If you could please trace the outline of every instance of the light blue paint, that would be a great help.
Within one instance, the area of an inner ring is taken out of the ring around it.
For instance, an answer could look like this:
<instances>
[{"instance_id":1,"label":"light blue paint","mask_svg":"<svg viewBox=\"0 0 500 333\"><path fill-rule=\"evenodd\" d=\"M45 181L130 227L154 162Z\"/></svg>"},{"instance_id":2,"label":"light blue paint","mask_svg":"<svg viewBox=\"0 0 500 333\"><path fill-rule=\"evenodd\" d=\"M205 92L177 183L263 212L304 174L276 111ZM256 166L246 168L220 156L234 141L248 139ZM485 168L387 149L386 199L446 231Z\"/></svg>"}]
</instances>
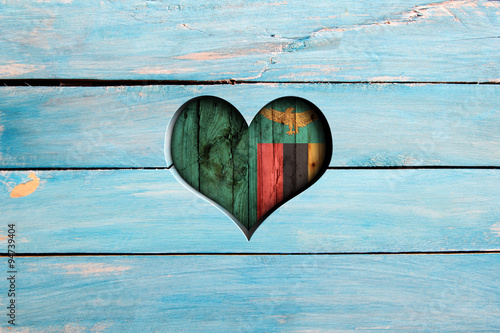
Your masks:
<instances>
[{"instance_id":1,"label":"light blue paint","mask_svg":"<svg viewBox=\"0 0 500 333\"><path fill-rule=\"evenodd\" d=\"M7 0L0 4L0 28L2 35L0 42L0 78L43 78L213 80L229 79L275 81L472 81L499 80L498 55L500 51L498 1L448 1L398 0L375 2L368 0L352 2L338 1L319 1L313 4L309 1L221 1L217 2L189 0L178 3L167 2L75 0L71 1L23 1Z\"/></svg>"},{"instance_id":2,"label":"light blue paint","mask_svg":"<svg viewBox=\"0 0 500 333\"><path fill-rule=\"evenodd\" d=\"M182 331L197 332L260 332L335 331L366 330L459 332L466 331L496 331L500 324L500 280L495 278L500 268L500 254L485 255L351 256L259 256L83 257L19 258L19 323L23 329L38 331L64 331L135 332L141 331L172 332Z\"/></svg>"},{"instance_id":3,"label":"light blue paint","mask_svg":"<svg viewBox=\"0 0 500 333\"><path fill-rule=\"evenodd\" d=\"M329 84L325 81L415 82L499 82L499 1L302 1L183 1L178 4L164 1L8 0L0 3L0 80L12 78L208 80L324 82L320 84L270 84L210 86L79 87L0 87L0 168L75 167L164 167L163 139L170 117L186 101L199 95L214 95L229 100L250 121L260 108L271 100L287 95L306 98L319 107L328 118L335 142L332 166L499 166L500 136L498 85ZM412 331L496 331L500 325L499 253L466 255L195 256L43 257L18 258L18 332L95 331L99 332L178 331L216 332L369 330ZM249 243L226 216L175 181L169 170L65 171L36 172L42 181L38 190L26 197L13 199L8 195L15 185L27 181L28 172L0 172L0 238L8 223L16 223L18 252L138 252L274 252L483 251L500 249L499 170L331 170L312 187L268 218ZM5 309L5 296L0 304Z\"/></svg>"},{"instance_id":4,"label":"light blue paint","mask_svg":"<svg viewBox=\"0 0 500 333\"><path fill-rule=\"evenodd\" d=\"M319 107L328 119L334 142L334 153L330 166L415 166L422 165L471 166L500 166L500 117L499 86L479 85L435 85L299 84L251 84L228 86L175 86L50 88L0 87L0 140L0 165L5 168L28 167L164 167L164 135L171 116L183 103L196 96L213 95L226 99L242 112L248 122L271 100L288 95L306 98Z\"/></svg>"},{"instance_id":5,"label":"light blue paint","mask_svg":"<svg viewBox=\"0 0 500 333\"><path fill-rule=\"evenodd\" d=\"M19 252L57 253L72 252L103 253L196 252L374 252L480 250L500 250L500 236L498 231L500 192L499 186L500 174L499 170L330 170L312 187L281 207L262 224L249 242L229 218L216 208L192 193L175 180L169 170L120 170L116 171L53 171L35 172L40 179L40 186L34 193L22 198L10 198L9 193L14 186L27 180L28 172L1 172L0 215L5 223L17 223L19 236Z\"/></svg>"}]
</instances>

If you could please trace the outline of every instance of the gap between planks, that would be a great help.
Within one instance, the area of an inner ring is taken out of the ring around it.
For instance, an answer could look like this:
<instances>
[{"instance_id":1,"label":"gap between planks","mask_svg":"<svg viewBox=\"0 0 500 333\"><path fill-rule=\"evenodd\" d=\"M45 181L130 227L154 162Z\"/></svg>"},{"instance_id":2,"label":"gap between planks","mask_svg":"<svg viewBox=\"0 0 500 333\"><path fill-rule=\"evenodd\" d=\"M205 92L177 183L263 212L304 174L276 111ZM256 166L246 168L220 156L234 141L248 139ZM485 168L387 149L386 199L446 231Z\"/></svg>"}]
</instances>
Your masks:
<instances>
[{"instance_id":1,"label":"gap between planks","mask_svg":"<svg viewBox=\"0 0 500 333\"><path fill-rule=\"evenodd\" d=\"M490 170L499 170L500 166L443 166L423 165L421 166L360 166L356 167L350 166L343 167L339 166L328 167L327 170L408 170L431 169L467 169ZM31 168L27 167L17 168L0 168L0 172L7 171L13 172L32 171L95 171L118 170L167 170L171 169L173 165L162 167L67 167L63 168L45 167L39 167Z\"/></svg>"},{"instance_id":2,"label":"gap between planks","mask_svg":"<svg viewBox=\"0 0 500 333\"><path fill-rule=\"evenodd\" d=\"M161 85L169 86L184 85L227 85L250 84L397 84L402 85L415 84L438 85L500 85L500 82L482 81L458 81L454 82L438 81L344 81L254 81L227 79L225 80L206 80L202 81L192 80L106 80L84 79L5 79L0 81L0 86L14 87L18 86L39 87L93 87L116 86L138 86Z\"/></svg>"},{"instance_id":3,"label":"gap between planks","mask_svg":"<svg viewBox=\"0 0 500 333\"><path fill-rule=\"evenodd\" d=\"M308 256L312 255L329 256L342 256L365 255L450 255L473 254L500 254L500 250L464 250L460 251L413 251L391 252L305 252L293 252L289 253L273 252L223 252L219 253L215 252L195 252L173 253L86 253L84 252L80 253L76 252L66 253L16 253L15 257L79 257L96 256L103 257L108 256L112 257L119 256ZM8 257L9 255L1 252L0 257Z\"/></svg>"}]
</instances>

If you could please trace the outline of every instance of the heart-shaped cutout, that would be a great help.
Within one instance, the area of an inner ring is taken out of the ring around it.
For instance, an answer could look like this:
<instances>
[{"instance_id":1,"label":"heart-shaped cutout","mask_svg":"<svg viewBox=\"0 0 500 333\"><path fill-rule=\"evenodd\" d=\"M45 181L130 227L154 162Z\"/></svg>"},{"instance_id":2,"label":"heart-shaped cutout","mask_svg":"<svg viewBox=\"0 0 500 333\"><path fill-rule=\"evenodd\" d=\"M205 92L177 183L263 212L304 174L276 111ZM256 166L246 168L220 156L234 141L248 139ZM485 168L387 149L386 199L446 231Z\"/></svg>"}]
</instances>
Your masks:
<instances>
[{"instance_id":1,"label":"heart-shaped cutout","mask_svg":"<svg viewBox=\"0 0 500 333\"><path fill-rule=\"evenodd\" d=\"M167 164L174 164L171 169L178 180L196 193L217 206L237 224L249 240L260 224L277 208L313 184L326 170L332 155L332 142L331 133L326 119L317 107L302 98L294 97L285 97L274 100L261 109L249 126L237 109L225 100L211 96L203 96L188 101L177 111L171 121L166 136L165 149Z\"/></svg>"}]
</instances>

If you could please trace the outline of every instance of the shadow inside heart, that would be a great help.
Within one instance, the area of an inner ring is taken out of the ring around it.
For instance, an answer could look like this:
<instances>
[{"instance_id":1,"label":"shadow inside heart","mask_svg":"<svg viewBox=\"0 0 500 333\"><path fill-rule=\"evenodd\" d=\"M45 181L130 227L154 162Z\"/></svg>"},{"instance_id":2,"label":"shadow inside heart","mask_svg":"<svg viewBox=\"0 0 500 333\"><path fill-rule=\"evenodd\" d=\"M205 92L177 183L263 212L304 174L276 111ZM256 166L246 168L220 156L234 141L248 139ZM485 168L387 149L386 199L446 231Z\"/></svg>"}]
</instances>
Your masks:
<instances>
[{"instance_id":1,"label":"shadow inside heart","mask_svg":"<svg viewBox=\"0 0 500 333\"><path fill-rule=\"evenodd\" d=\"M225 100L210 95L191 100L183 105L175 114L167 131L166 150L167 162L173 163L172 171L197 193L220 207L240 228L249 240L262 221L280 206L313 184L326 170L332 155L332 144L331 133L326 119L316 106L302 98L294 97L283 97L269 103L259 111L249 126L238 110Z\"/></svg>"}]
</instances>

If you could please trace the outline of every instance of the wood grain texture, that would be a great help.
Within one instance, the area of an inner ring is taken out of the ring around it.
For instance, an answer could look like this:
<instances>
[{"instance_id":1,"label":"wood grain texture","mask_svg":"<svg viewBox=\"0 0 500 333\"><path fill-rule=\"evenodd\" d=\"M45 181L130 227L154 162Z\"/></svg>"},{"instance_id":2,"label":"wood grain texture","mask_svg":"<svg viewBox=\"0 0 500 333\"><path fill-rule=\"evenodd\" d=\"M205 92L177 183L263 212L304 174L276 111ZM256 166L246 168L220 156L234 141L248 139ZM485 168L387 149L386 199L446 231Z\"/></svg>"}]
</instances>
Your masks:
<instances>
[{"instance_id":1,"label":"wood grain texture","mask_svg":"<svg viewBox=\"0 0 500 333\"><path fill-rule=\"evenodd\" d=\"M200 192L205 194L213 199L226 209L233 213L242 223L247 224L248 208L247 204L241 207L239 205L240 202L235 200L236 194L241 192L239 182L235 184L234 169L239 170L246 165L247 161L236 160L243 163L244 165L235 165L235 160L232 153L235 149L237 145L238 132L241 132L242 127L246 127L245 121L241 116L237 117L233 117L236 110L228 103L217 99L206 99L200 99L199 149L200 181ZM243 201L247 202L248 195L248 191L243 191Z\"/></svg>"},{"instance_id":2,"label":"wood grain texture","mask_svg":"<svg viewBox=\"0 0 500 333\"><path fill-rule=\"evenodd\" d=\"M407 0L345 2L341 1L269 1L199 1L193 0L176 2L128 0L124 1L73 0L25 1L5 0L0 3L0 78L57 78L202 80L325 81L498 81L500 44L498 33L500 22L498 1L455 1Z\"/></svg>"},{"instance_id":3,"label":"wood grain texture","mask_svg":"<svg viewBox=\"0 0 500 333\"><path fill-rule=\"evenodd\" d=\"M325 158L326 150L326 145L324 144L308 143L308 180L309 182L314 179L314 177L318 174L319 170L323 164Z\"/></svg>"},{"instance_id":4,"label":"wood grain texture","mask_svg":"<svg viewBox=\"0 0 500 333\"><path fill-rule=\"evenodd\" d=\"M5 223L16 223L18 232L18 252L28 253L69 252L89 253L208 252L368 252L500 250L499 170L330 170L313 186L281 207L262 224L249 242L234 223L215 207L195 195L176 181L169 170L96 170L92 171L53 171L35 172L41 183L34 193L22 198L10 198L9 193L16 185L28 181L29 172L0 172L0 215ZM0 247L5 249L6 238L0 241ZM6 230L0 229L0 235L6 235Z\"/></svg>"},{"instance_id":5,"label":"wood grain texture","mask_svg":"<svg viewBox=\"0 0 500 333\"><path fill-rule=\"evenodd\" d=\"M101 168L165 167L164 147L165 131L175 111L189 99L207 94L223 98L240 110L248 123L266 103L283 96L301 96L318 106L328 118L335 143L331 167L409 166L500 166L500 60L500 1L455 0L323 1L239 0L203 1L0 0L0 81L10 84L39 79L100 80L165 80L166 86L94 87L0 87L0 169L22 168L27 171L0 171L0 247L6 251L7 223L16 223L17 253L171 253L167 256L113 256L17 257L18 328L5 329L6 319L0 321L0 332L139 332L146 331L231 332L380 331L496 331L500 326L500 254L484 252L500 251L500 169L330 170L311 188L281 207L261 226L249 243L229 218L177 182L169 170L97 170ZM404 252L474 251L478 254L409 255ZM256 84L211 85L214 79ZM191 164L187 173L194 178L205 171ZM178 85L178 80L191 80L205 85ZM199 129L186 125L177 137ZM408 84L364 84L360 82L404 82ZM399 255L365 255L374 252L393 252ZM244 189L234 197L230 204L238 204ZM272 252L310 255L261 255ZM233 152L245 151L246 147L230 146ZM190 151L197 137L182 148ZM7 309L4 291L0 307ZM256 178L247 190L256 191ZM36 168L58 168L62 170L41 171ZM202 255L226 252L239 255ZM245 156L234 153L236 163ZM87 168L91 170L63 170L67 168ZM480 82L485 85L458 84Z\"/></svg>"},{"instance_id":6,"label":"wood grain texture","mask_svg":"<svg viewBox=\"0 0 500 333\"><path fill-rule=\"evenodd\" d=\"M171 160L172 166L183 182L197 192L220 205L250 237L263 219L285 199L291 198L309 186L308 181L323 174L328 165L323 160L330 161L332 150L331 137L326 120L319 116L320 111L302 99L286 97L267 104L256 117L261 119L249 125L238 111L225 100L211 96L204 96L188 101L174 116L166 135L167 160ZM248 174L257 174L257 192L249 192L249 188L255 189L255 184L249 187L249 182L255 180ZM322 145L329 148L313 149L310 155L307 150L315 145ZM249 219L249 210L257 210L257 218ZM256 151L249 151L249 141L253 141L252 148L257 147ZM309 168L308 154L312 161L314 168ZM250 196L257 196L257 205L248 205L255 202L255 198L249 199ZM257 159L257 167L252 169L256 162L249 159Z\"/></svg>"},{"instance_id":7,"label":"wood grain texture","mask_svg":"<svg viewBox=\"0 0 500 333\"><path fill-rule=\"evenodd\" d=\"M285 95L303 97L319 107L328 119L334 142L334 151L330 166L408 166L431 165L500 166L500 102L498 98L500 86L472 85L439 85L349 84L343 85L321 84L255 84L227 86L175 86L55 88L39 87L0 87L0 166L5 168L68 167L162 167L166 165L163 148L166 128L174 112L189 99L204 95L213 95L226 99L240 111L248 122L270 101Z\"/></svg>"},{"instance_id":8,"label":"wood grain texture","mask_svg":"<svg viewBox=\"0 0 500 333\"><path fill-rule=\"evenodd\" d=\"M176 161L177 165L176 169L186 182L196 190L200 191L200 172L199 153L200 117L199 111L201 102L197 100L185 106L185 112L176 119L176 126L171 135L171 145L177 147L177 149L172 151L172 161Z\"/></svg>"},{"instance_id":9,"label":"wood grain texture","mask_svg":"<svg viewBox=\"0 0 500 333\"><path fill-rule=\"evenodd\" d=\"M248 229L253 222L248 220L248 141L247 124L242 116L232 105L221 99L205 96L188 102L177 117L172 129L170 146L165 148L170 151L172 163L180 177L191 187L220 205L229 212Z\"/></svg>"},{"instance_id":10,"label":"wood grain texture","mask_svg":"<svg viewBox=\"0 0 500 333\"><path fill-rule=\"evenodd\" d=\"M99 257L18 258L21 279L18 280L21 305L19 316L20 329L11 331L28 332L92 331L99 332L178 331L201 332L304 332L309 331L320 332L366 330L459 332L464 331L496 331L500 324L500 280L495 277L500 269L500 254L485 255L355 256L250 256Z\"/></svg>"}]
</instances>

